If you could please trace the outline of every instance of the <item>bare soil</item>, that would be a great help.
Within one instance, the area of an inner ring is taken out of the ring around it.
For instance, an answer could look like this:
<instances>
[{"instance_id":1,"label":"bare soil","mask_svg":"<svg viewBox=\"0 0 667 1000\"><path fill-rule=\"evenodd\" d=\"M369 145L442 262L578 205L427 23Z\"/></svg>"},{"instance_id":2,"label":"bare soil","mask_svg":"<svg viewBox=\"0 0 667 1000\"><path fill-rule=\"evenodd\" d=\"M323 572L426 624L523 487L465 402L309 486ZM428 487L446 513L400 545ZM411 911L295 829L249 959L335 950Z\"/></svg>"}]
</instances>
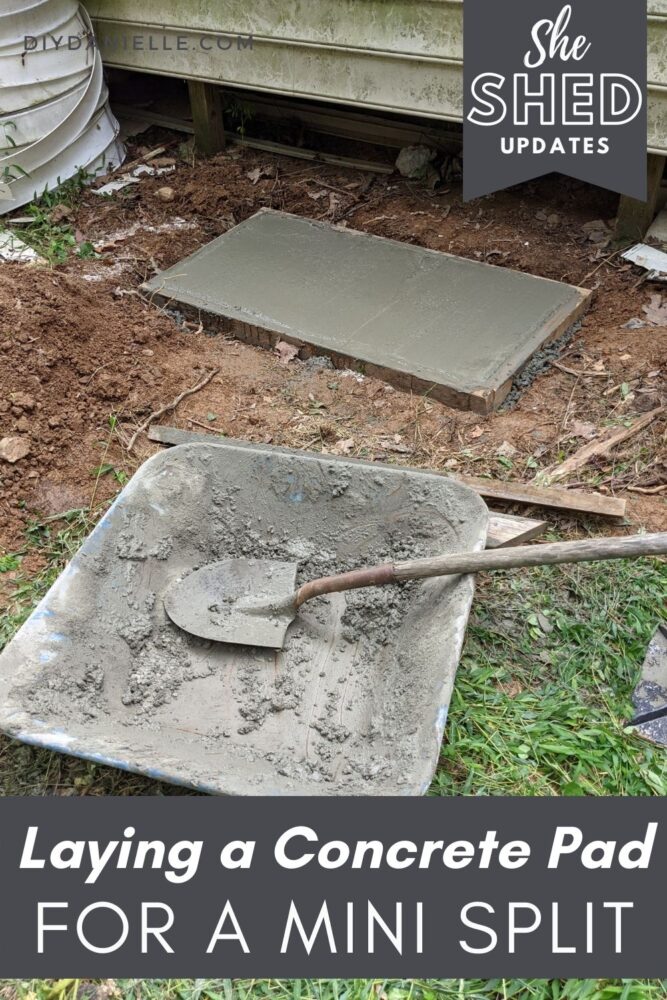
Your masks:
<instances>
[{"instance_id":1,"label":"bare soil","mask_svg":"<svg viewBox=\"0 0 667 1000\"><path fill-rule=\"evenodd\" d=\"M631 319L643 317L654 288L639 284L640 271L622 261L610 244L591 242L590 222L613 219L618 204L610 193L554 176L463 205L459 186L437 194L406 180L233 149L208 161L181 162L169 177L149 178L107 201L87 190L75 208L74 223L78 239L101 247L101 257L52 267L0 263L0 436L27 437L31 453L13 465L0 460L0 552L21 549L29 522L105 501L155 448L142 434L130 455L127 441L144 419L214 369L220 371L204 390L186 399L162 423L260 442L336 453L529 482L536 472L580 447L595 429L631 418L666 401L667 326L624 327ZM391 389L380 381L278 356L179 322L139 294L140 283L265 206L340 223L373 233L592 288L597 293L578 333L556 366L539 375L512 408L484 418ZM657 530L667 528L666 493L655 492L667 479L665 415L639 435L581 472L580 485L627 497L630 527ZM156 192L167 185L175 191L173 201L161 201ZM131 159L147 150L135 145ZM561 518L565 531L575 525Z\"/></svg>"}]
</instances>

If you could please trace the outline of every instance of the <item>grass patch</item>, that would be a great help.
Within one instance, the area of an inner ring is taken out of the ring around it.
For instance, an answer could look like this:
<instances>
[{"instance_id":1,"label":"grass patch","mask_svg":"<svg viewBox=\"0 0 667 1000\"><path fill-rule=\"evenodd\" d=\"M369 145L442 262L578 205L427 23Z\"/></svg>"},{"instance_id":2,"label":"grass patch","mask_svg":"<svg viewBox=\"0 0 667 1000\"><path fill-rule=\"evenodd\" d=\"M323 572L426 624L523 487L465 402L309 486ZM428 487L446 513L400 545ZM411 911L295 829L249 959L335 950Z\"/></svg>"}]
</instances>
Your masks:
<instances>
[{"instance_id":1,"label":"grass patch","mask_svg":"<svg viewBox=\"0 0 667 1000\"><path fill-rule=\"evenodd\" d=\"M93 981L63 980L59 981L35 980L14 983L0 980L0 996L5 1000L664 1000L667 988L667 981L649 980L506 980L325 980L229 980L119 980Z\"/></svg>"},{"instance_id":2,"label":"grass patch","mask_svg":"<svg viewBox=\"0 0 667 1000\"><path fill-rule=\"evenodd\" d=\"M92 176L81 170L76 176L63 184L53 191L45 192L23 210L23 214L32 218L32 222L15 230L17 236L51 265L63 264L72 254L84 259L97 256L92 245L88 242L78 242L74 225L69 221L84 189ZM0 222L0 229L5 228L12 230L11 218L4 225Z\"/></svg>"},{"instance_id":3,"label":"grass patch","mask_svg":"<svg viewBox=\"0 0 667 1000\"><path fill-rule=\"evenodd\" d=\"M519 795L667 795L667 754L623 730L632 713L631 697L651 637L664 615L664 597L667 590L667 563L656 559L561 567L548 567L487 577L478 591L450 709L445 743L433 794Z\"/></svg>"},{"instance_id":4,"label":"grass patch","mask_svg":"<svg viewBox=\"0 0 667 1000\"><path fill-rule=\"evenodd\" d=\"M667 562L655 559L541 568L480 577L450 711L440 764L430 792L437 795L667 795L667 753L623 729L632 712L631 697L651 636L664 614L664 596L667 591ZM0 738L0 795L21 794L189 794L177 788ZM96 516L82 509L29 527L24 552L0 557L12 580L0 573L0 587L11 594L0 620L1 650L43 596L92 528ZM25 555L38 555L44 568L28 577L18 564Z\"/></svg>"}]
</instances>

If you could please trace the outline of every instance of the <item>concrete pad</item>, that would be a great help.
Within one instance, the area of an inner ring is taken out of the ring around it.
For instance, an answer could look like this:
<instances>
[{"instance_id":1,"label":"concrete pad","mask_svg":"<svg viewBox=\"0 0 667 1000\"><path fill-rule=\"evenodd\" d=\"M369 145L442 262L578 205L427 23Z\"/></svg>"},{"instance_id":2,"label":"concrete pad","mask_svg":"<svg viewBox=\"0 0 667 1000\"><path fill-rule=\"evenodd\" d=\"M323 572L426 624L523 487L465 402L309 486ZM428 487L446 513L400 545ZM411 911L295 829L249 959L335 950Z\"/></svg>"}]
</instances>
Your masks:
<instances>
[{"instance_id":1,"label":"concrete pad","mask_svg":"<svg viewBox=\"0 0 667 1000\"><path fill-rule=\"evenodd\" d=\"M573 286L265 209L146 284L145 288L156 296L222 319L221 327L248 341L271 348L279 338L305 346L302 355L325 353L340 367L362 363L367 374L379 376L406 390L425 392L450 405L485 413L499 404L511 387L512 378L543 344L561 335L583 312L591 293Z\"/></svg>"}]
</instances>

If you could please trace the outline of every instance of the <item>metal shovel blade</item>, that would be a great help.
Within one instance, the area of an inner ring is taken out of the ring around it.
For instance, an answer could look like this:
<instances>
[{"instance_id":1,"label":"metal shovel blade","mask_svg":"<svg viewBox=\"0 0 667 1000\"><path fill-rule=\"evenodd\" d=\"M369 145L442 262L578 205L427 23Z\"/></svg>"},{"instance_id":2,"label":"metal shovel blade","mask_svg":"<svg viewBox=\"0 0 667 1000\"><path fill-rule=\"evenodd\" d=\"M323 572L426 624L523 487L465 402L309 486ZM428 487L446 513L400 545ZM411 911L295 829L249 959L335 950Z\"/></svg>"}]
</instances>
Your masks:
<instances>
[{"instance_id":1,"label":"metal shovel blade","mask_svg":"<svg viewBox=\"0 0 667 1000\"><path fill-rule=\"evenodd\" d=\"M206 565L175 581L164 595L164 607L171 621L185 631L200 638L218 642L282 649L284 645L287 631L296 614L293 603L296 588L297 564L283 562L245 559L231 559Z\"/></svg>"}]
</instances>

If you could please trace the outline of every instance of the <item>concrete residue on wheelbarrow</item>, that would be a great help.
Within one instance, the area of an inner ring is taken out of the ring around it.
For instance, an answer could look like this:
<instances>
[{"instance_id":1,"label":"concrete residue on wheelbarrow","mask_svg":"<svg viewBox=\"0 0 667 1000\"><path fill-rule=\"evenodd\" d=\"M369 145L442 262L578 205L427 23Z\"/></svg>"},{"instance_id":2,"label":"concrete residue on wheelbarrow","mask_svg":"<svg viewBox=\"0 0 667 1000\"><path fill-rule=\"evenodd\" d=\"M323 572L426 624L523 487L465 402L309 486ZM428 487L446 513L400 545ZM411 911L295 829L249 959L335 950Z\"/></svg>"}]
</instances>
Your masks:
<instances>
[{"instance_id":1,"label":"concrete residue on wheelbarrow","mask_svg":"<svg viewBox=\"0 0 667 1000\"><path fill-rule=\"evenodd\" d=\"M241 557L299 562L298 582L367 564L484 547L487 509L474 493L445 479L396 469L223 445L188 445L156 456L141 469L37 611L0 658L0 726L17 737L212 791L246 794L417 794L425 790L434 770L473 591L471 578L452 578L332 595L305 604L291 626L283 652L197 640L170 623L162 599L171 582L212 561Z\"/></svg>"}]
</instances>

